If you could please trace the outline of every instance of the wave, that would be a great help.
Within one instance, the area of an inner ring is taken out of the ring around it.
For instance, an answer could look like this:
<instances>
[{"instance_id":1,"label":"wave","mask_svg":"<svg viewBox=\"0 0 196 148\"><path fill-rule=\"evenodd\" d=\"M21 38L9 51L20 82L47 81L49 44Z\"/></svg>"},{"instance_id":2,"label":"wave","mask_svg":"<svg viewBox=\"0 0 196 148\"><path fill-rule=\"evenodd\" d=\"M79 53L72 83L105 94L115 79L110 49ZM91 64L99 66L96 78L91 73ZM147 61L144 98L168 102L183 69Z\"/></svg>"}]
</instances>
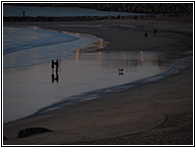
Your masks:
<instances>
[{"instance_id":1,"label":"wave","mask_svg":"<svg viewBox=\"0 0 196 148\"><path fill-rule=\"evenodd\" d=\"M69 34L61 32L62 33L55 31L51 30L47 30L39 29L35 27L31 28L30 27L26 28L7 27L4 27L3 30L3 53L4 55L22 50L28 49L36 47L46 46L51 45L68 42L71 42L79 39L79 37Z\"/></svg>"}]
</instances>

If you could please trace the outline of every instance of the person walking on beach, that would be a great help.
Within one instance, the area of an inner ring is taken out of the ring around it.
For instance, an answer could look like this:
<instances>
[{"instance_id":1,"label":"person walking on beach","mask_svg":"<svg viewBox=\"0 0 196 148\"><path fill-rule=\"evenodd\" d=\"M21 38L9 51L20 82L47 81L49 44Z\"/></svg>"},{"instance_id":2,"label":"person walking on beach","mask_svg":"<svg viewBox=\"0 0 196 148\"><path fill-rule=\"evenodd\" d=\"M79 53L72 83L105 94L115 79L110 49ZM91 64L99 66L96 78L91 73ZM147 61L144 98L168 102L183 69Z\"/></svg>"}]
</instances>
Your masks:
<instances>
[{"instance_id":1,"label":"person walking on beach","mask_svg":"<svg viewBox=\"0 0 196 148\"><path fill-rule=\"evenodd\" d=\"M147 30L144 35L146 38L147 36Z\"/></svg>"},{"instance_id":2,"label":"person walking on beach","mask_svg":"<svg viewBox=\"0 0 196 148\"><path fill-rule=\"evenodd\" d=\"M51 66L52 70L52 77L51 75L52 79L52 82L53 84L55 80L58 84L59 79L58 70L59 65L58 58L55 63L53 59L52 62ZM56 65L56 78L54 74L54 69Z\"/></svg>"},{"instance_id":3,"label":"person walking on beach","mask_svg":"<svg viewBox=\"0 0 196 148\"><path fill-rule=\"evenodd\" d=\"M154 28L154 34L153 32L154 36L156 36L157 32L156 28L155 30Z\"/></svg>"},{"instance_id":4,"label":"person walking on beach","mask_svg":"<svg viewBox=\"0 0 196 148\"><path fill-rule=\"evenodd\" d=\"M23 9L23 17L25 17L25 11Z\"/></svg>"},{"instance_id":5,"label":"person walking on beach","mask_svg":"<svg viewBox=\"0 0 196 148\"><path fill-rule=\"evenodd\" d=\"M58 69L59 65L58 58L55 63L56 67L56 72L58 72Z\"/></svg>"}]
</instances>

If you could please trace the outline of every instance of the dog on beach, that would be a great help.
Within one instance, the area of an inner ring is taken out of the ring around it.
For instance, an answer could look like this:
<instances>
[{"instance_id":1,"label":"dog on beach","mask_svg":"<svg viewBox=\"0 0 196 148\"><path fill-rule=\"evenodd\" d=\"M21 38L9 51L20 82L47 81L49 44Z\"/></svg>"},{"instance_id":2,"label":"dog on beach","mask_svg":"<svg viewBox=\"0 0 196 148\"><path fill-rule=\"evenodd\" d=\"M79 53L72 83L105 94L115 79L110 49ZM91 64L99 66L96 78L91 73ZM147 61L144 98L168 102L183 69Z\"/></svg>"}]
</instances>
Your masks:
<instances>
[{"instance_id":1,"label":"dog on beach","mask_svg":"<svg viewBox=\"0 0 196 148\"><path fill-rule=\"evenodd\" d=\"M123 68L119 68L119 72L123 72L124 69Z\"/></svg>"},{"instance_id":2,"label":"dog on beach","mask_svg":"<svg viewBox=\"0 0 196 148\"><path fill-rule=\"evenodd\" d=\"M124 75L123 71L125 70L123 68L119 68L118 72L120 76L121 75Z\"/></svg>"}]
</instances>

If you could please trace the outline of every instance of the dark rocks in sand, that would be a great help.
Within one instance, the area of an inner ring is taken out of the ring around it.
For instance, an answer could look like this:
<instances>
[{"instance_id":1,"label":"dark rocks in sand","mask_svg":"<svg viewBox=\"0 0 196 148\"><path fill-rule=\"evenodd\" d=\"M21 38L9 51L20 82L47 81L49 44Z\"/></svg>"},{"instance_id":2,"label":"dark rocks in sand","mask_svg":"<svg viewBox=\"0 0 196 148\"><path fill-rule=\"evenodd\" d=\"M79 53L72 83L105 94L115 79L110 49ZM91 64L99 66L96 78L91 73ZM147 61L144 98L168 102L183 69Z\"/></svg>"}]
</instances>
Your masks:
<instances>
[{"instance_id":1,"label":"dark rocks in sand","mask_svg":"<svg viewBox=\"0 0 196 148\"><path fill-rule=\"evenodd\" d=\"M33 127L31 128L27 128L19 131L18 134L18 138L23 138L33 135L46 132L53 132L53 131L43 127Z\"/></svg>"},{"instance_id":2,"label":"dark rocks in sand","mask_svg":"<svg viewBox=\"0 0 196 148\"><path fill-rule=\"evenodd\" d=\"M8 138L4 136L3 135L3 140L8 140Z\"/></svg>"}]
</instances>

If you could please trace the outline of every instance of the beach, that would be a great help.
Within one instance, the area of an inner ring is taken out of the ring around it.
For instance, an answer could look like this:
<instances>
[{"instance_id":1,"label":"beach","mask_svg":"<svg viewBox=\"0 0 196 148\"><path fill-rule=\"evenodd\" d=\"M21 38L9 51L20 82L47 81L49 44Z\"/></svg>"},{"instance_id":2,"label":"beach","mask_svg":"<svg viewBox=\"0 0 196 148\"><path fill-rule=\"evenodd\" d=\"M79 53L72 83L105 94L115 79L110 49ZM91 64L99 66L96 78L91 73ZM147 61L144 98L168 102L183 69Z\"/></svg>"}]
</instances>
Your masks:
<instances>
[{"instance_id":1,"label":"beach","mask_svg":"<svg viewBox=\"0 0 196 148\"><path fill-rule=\"evenodd\" d=\"M193 66L190 62L177 72L157 81L153 81L148 83L142 84L124 91L108 93L94 100L86 101L73 105L66 106L60 109L52 111L48 113L35 115L30 117L14 121L3 125L3 135L9 139L3 141L3 145L193 145L193 110L194 106L193 95ZM193 21L191 16L187 17L173 17L145 18L136 20L107 20L93 21L77 22L23 23L19 22L11 23L4 23L4 25L13 26L38 26L45 29L50 29L62 31L66 31L79 33L90 34L103 39L107 44L106 48L101 48L94 52L101 51L108 52L131 51L157 51L164 52L172 56L167 61L160 64L170 65L184 57L192 57L193 45ZM17 135L20 130L31 127L43 127L54 131L34 135L24 138L17 138ZM152 35L155 28L159 31L156 36ZM148 38L143 37L146 30L148 33ZM102 27L92 27L99 24ZM128 29L133 27L135 29Z\"/></svg>"}]
</instances>

